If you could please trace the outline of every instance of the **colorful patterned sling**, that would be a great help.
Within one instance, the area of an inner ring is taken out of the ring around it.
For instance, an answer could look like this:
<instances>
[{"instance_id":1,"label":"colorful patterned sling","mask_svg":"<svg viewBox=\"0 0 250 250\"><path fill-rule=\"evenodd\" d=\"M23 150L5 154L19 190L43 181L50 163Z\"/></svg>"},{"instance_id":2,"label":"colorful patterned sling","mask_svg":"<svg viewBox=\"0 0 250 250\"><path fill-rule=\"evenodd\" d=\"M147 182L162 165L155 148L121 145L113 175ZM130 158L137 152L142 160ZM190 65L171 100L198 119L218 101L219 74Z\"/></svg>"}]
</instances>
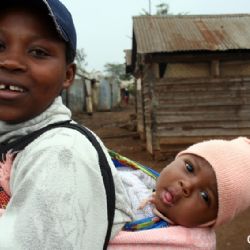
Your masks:
<instances>
[{"instance_id":1,"label":"colorful patterned sling","mask_svg":"<svg viewBox=\"0 0 250 250\"><path fill-rule=\"evenodd\" d=\"M115 166L118 168L123 167L131 167L132 169L139 170L150 176L155 180L158 178L159 174L158 172L152 169L141 164L121 155L116 152L109 150L109 153ZM149 217L127 223L125 225L123 229L126 231L131 231L146 230L150 229L167 227L169 225L168 223L157 216L152 216L154 217Z\"/></svg>"},{"instance_id":2,"label":"colorful patterned sling","mask_svg":"<svg viewBox=\"0 0 250 250\"><path fill-rule=\"evenodd\" d=\"M9 195L4 191L2 187L0 187L0 209L5 209L10 199Z\"/></svg>"}]
</instances>

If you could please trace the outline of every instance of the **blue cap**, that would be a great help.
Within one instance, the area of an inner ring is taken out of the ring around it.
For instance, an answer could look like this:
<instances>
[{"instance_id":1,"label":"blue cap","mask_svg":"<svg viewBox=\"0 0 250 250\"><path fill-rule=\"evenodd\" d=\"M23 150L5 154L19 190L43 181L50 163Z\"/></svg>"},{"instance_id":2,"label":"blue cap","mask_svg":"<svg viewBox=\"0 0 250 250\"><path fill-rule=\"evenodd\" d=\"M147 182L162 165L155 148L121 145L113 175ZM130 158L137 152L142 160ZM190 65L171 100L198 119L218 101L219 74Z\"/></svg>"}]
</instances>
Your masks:
<instances>
[{"instance_id":1,"label":"blue cap","mask_svg":"<svg viewBox=\"0 0 250 250\"><path fill-rule=\"evenodd\" d=\"M37 2L40 1L40 2L45 4L55 24L55 26L60 35L63 39L66 42L70 44L71 48L76 52L77 42L76 32L75 28L71 14L64 4L63 4L58 0L37 0Z\"/></svg>"},{"instance_id":2,"label":"blue cap","mask_svg":"<svg viewBox=\"0 0 250 250\"><path fill-rule=\"evenodd\" d=\"M64 4L63 4L58 0L8 0L4 1L1 1L1 6L9 7L10 6L29 6L32 8L40 9L40 8L45 10L48 14L48 16L51 16L52 21L55 25L56 30L57 30L59 35L66 43L70 45L70 50L71 48L75 55L76 51L77 45L77 41L76 32L75 28L71 14Z\"/></svg>"}]
</instances>

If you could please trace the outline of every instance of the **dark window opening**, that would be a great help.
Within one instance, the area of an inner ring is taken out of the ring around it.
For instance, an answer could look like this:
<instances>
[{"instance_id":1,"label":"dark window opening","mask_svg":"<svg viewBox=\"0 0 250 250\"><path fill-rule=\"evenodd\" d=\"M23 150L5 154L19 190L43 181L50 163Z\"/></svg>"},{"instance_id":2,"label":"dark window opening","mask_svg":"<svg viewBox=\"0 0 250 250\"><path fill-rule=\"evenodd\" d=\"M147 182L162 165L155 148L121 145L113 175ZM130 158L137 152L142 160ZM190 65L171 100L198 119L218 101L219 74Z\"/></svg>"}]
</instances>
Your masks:
<instances>
[{"instance_id":1,"label":"dark window opening","mask_svg":"<svg viewBox=\"0 0 250 250\"><path fill-rule=\"evenodd\" d=\"M159 63L159 77L162 78L163 78L167 67L167 63Z\"/></svg>"}]
</instances>

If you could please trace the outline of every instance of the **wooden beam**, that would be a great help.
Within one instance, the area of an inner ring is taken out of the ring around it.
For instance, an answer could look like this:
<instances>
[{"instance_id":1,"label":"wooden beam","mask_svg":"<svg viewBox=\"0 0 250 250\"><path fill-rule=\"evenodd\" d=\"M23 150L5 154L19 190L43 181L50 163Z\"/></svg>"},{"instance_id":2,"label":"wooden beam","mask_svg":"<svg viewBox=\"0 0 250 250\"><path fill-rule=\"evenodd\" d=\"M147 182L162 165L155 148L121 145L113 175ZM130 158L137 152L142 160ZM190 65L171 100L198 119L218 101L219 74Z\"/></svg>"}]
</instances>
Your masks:
<instances>
[{"instance_id":1,"label":"wooden beam","mask_svg":"<svg viewBox=\"0 0 250 250\"><path fill-rule=\"evenodd\" d=\"M211 63L211 76L214 77L219 77L220 75L220 61L218 60L212 60Z\"/></svg>"},{"instance_id":2,"label":"wooden beam","mask_svg":"<svg viewBox=\"0 0 250 250\"><path fill-rule=\"evenodd\" d=\"M186 53L170 53L159 53L145 54L145 63L159 63L180 62L206 62L215 60L220 61L245 60L249 60L250 58L250 51L246 50L248 51L242 52L212 52L190 53L192 52Z\"/></svg>"}]
</instances>

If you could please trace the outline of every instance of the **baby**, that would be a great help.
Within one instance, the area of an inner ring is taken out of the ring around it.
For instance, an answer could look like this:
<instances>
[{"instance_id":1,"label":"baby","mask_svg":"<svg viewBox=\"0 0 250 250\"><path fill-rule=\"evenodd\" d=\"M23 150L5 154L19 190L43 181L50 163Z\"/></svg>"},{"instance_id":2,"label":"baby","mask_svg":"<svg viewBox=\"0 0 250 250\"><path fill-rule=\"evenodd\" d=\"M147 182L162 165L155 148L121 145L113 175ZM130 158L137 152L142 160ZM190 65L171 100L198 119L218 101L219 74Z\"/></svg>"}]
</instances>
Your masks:
<instances>
[{"instance_id":1,"label":"baby","mask_svg":"<svg viewBox=\"0 0 250 250\"><path fill-rule=\"evenodd\" d=\"M135 220L143 218L140 210L146 209L144 216L156 215L173 225L181 225L187 227L216 227L231 220L238 214L250 206L250 193L248 192L250 185L250 140L246 138L240 137L233 140L210 140L195 144L178 154L173 162L172 162L163 169L155 182L152 178L147 178L142 174L140 170L124 171L119 171L129 197ZM143 198L138 202L135 197L138 195ZM134 179L134 183L129 183L127 179ZM146 205L151 204L151 211ZM150 197L145 200L146 195ZM152 195L152 189L155 190ZM135 176L138 177L136 182ZM141 189L138 191L139 185ZM143 182L138 185L138 182Z\"/></svg>"},{"instance_id":2,"label":"baby","mask_svg":"<svg viewBox=\"0 0 250 250\"><path fill-rule=\"evenodd\" d=\"M216 177L212 167L206 160L196 155L191 154L179 155L171 164L164 168L156 182L155 191L149 199L148 202L152 203L155 206L154 213L171 224L175 224L189 227L206 226L214 224L218 209L218 197Z\"/></svg>"}]
</instances>

